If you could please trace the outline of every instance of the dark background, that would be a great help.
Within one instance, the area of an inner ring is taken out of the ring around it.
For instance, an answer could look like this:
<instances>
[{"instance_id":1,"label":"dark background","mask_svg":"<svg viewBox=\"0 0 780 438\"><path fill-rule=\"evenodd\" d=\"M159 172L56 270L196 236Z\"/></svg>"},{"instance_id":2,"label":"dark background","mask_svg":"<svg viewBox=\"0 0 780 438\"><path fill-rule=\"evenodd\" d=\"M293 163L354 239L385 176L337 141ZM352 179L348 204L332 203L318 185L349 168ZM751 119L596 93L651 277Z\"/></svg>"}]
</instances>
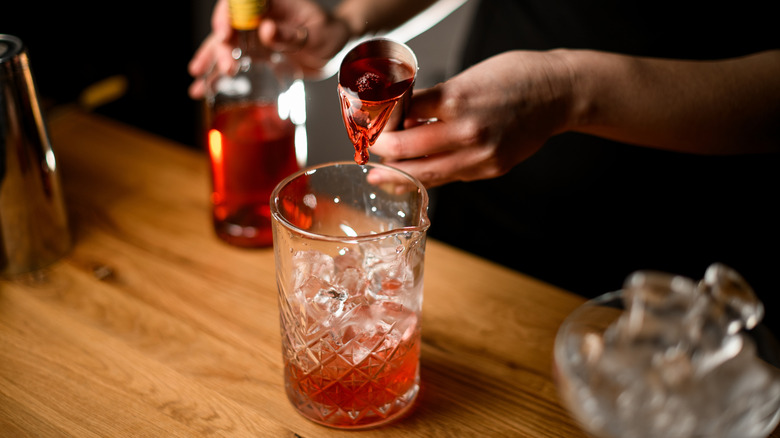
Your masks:
<instances>
[{"instance_id":1,"label":"dark background","mask_svg":"<svg viewBox=\"0 0 780 438\"><path fill-rule=\"evenodd\" d=\"M79 1L75 2L35 2L10 0L0 7L0 33L15 35L24 41L28 49L32 69L40 96L47 106L78 102L79 95L88 87L110 77L119 76L125 78L128 86L125 92L116 99L93 110L191 146L199 145L198 128L200 117L200 104L188 98L187 87L191 80L186 66L207 31L213 0L195 1L178 0L118 2Z\"/></svg>"},{"instance_id":2,"label":"dark background","mask_svg":"<svg viewBox=\"0 0 780 438\"><path fill-rule=\"evenodd\" d=\"M127 80L128 89L112 101L92 110L195 148L201 148L201 103L190 99L186 93L191 80L186 65L207 33L214 0L172 0L105 3L94 1L36 3L10 0L0 7L0 32L18 36L27 44L39 93L47 106L76 103L85 89L108 78L119 76ZM761 183L761 190L752 191L748 198L736 192L713 203L698 202L681 206L682 216L705 216L725 212L737 215L742 204L755 204L761 213L747 217L758 225L744 229L745 239L732 233L728 235L741 250L735 251L716 240L725 231L704 220L700 225L712 231L713 240L707 240L716 248L695 248L699 252L726 253L737 261L726 260L760 291L764 302L775 310L778 264L777 225L774 205L777 201L777 156L752 166L751 177ZM340 119L334 77L325 81L307 84L309 164L352 157L352 150ZM424 88L444 79L449 74L451 55L459 50L458 36L465 34L463 24L470 12L466 10L409 42L420 62L420 74L416 88ZM440 208L432 216L432 236L445 240L434 232L449 223L460 233L456 243L470 251L523 271L523 267L513 265L519 254L532 259L539 253L531 248L508 248L502 253L468 246L462 240L463 233L473 233L477 241L495 230L474 229L473 215L459 216ZM586 292L566 281L581 281L583 273L553 271L548 278L538 272L527 272L578 294ZM599 266L591 270L583 263L584 273L602 272L616 289L634 266L626 266L620 274L614 274L615 266ZM585 255L559 251L549 257L588 260L590 252L605 251L591 245L583 245ZM670 264L669 271L701 279L706 263L687 273ZM690 255L670 247L670 260L680 259L680 265L686 264ZM448 204L433 190L433 201L449 205L462 202L463 197ZM612 290L595 281L591 283L597 291ZM773 309L770 313L773 324L780 325L780 320ZM725 188L735 175L723 173ZM545 267L555 267L558 263L544 263ZM769 236L761 233L766 229L772 230ZM708 263L716 260L705 257ZM644 263L643 267L657 268Z\"/></svg>"},{"instance_id":3,"label":"dark background","mask_svg":"<svg viewBox=\"0 0 780 438\"><path fill-rule=\"evenodd\" d=\"M193 101L186 94L192 79L187 71L188 62L210 30L210 20L215 0L143 0L107 3L91 0L41 3L22 0L7 0L0 8L0 33L16 35L27 44L39 93L48 105L76 103L84 90L109 78L123 77L129 86L119 98L91 110L187 145L202 148L202 103ZM336 88L336 77L306 81L307 104L308 164L338 160L351 160L354 153L341 120ZM473 13L473 2L469 2L428 30L424 24L406 35L421 64L416 87L425 88L443 80L453 71L466 35L465 28ZM332 7L336 0L318 0L326 8Z\"/></svg>"}]
</instances>

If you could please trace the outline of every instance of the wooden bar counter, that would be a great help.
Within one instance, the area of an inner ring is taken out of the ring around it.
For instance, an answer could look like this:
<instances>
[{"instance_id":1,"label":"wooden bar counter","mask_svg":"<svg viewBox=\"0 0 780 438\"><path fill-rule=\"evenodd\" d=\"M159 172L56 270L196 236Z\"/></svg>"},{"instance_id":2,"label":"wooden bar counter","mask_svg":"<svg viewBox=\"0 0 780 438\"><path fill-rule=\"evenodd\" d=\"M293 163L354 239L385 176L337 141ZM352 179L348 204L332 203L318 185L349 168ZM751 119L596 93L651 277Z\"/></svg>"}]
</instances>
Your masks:
<instances>
[{"instance_id":1,"label":"wooden bar counter","mask_svg":"<svg viewBox=\"0 0 780 438\"><path fill-rule=\"evenodd\" d=\"M296 413L284 393L273 250L244 250L224 244L214 236L210 223L208 163L205 154L99 116L64 107L47 116L50 134L59 162L75 244L69 255L42 272L0 281L0 436L6 437L348 437L585 437L575 422L560 405L552 375L552 346L560 322L584 300L576 296L429 239L425 271L421 391L412 413L390 425L357 433L317 426Z\"/></svg>"}]
</instances>

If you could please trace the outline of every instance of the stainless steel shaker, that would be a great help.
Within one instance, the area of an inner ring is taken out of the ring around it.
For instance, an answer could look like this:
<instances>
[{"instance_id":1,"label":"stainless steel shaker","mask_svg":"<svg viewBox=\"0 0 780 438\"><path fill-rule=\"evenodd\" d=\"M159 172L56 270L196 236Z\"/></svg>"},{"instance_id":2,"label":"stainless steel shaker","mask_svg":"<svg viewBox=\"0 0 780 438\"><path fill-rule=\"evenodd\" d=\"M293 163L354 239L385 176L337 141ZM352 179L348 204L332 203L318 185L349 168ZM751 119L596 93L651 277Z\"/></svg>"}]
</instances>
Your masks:
<instances>
[{"instance_id":1,"label":"stainless steel shaker","mask_svg":"<svg viewBox=\"0 0 780 438\"><path fill-rule=\"evenodd\" d=\"M62 192L57 162L49 138L29 62L28 53L22 41L14 36L0 34L0 275L7 277L35 271L45 267L60 259L71 247L71 237Z\"/></svg>"}]
</instances>

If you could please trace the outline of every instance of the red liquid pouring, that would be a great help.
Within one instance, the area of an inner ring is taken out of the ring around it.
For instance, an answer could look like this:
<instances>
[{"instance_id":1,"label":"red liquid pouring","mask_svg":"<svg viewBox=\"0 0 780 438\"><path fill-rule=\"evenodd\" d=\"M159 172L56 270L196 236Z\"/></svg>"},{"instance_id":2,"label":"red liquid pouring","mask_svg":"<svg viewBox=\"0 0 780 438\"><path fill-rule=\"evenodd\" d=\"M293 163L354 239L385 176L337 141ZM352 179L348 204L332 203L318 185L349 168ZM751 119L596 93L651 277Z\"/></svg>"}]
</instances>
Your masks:
<instances>
[{"instance_id":1,"label":"red liquid pouring","mask_svg":"<svg viewBox=\"0 0 780 438\"><path fill-rule=\"evenodd\" d=\"M341 67L339 79L339 93L341 101L343 119L349 136L355 147L355 161L359 164L366 164L369 159L368 149L376 140L384 128L399 99L410 87L414 79L413 67L394 58L380 57L367 57L350 62Z\"/></svg>"},{"instance_id":2,"label":"red liquid pouring","mask_svg":"<svg viewBox=\"0 0 780 438\"><path fill-rule=\"evenodd\" d=\"M288 119L280 119L275 105L267 104L245 103L223 107L217 110L209 133L208 144L211 161L213 188L211 199L213 206L213 218L215 230L218 236L231 244L249 247L268 246L272 244L271 221L269 204L271 192L283 178L299 169L295 153L295 125Z\"/></svg>"}]
</instances>

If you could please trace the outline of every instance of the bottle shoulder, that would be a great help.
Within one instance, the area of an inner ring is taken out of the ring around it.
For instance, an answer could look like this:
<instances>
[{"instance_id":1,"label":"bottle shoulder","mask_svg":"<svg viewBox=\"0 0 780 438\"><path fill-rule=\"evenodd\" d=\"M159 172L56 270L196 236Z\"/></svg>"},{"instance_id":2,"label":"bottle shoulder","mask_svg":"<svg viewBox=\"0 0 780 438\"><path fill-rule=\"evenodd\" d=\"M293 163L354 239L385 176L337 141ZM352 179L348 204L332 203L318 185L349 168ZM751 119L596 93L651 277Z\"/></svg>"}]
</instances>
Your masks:
<instances>
[{"instance_id":1,"label":"bottle shoulder","mask_svg":"<svg viewBox=\"0 0 780 438\"><path fill-rule=\"evenodd\" d=\"M302 73L298 67L290 62L289 58L283 53L272 51L261 43L257 28L246 30L235 30L231 42L233 47L231 51L232 62L226 62L222 61L216 64L206 77L206 97L233 100L241 99L246 100L263 100L272 101L291 87L296 79L302 78Z\"/></svg>"},{"instance_id":2,"label":"bottle shoulder","mask_svg":"<svg viewBox=\"0 0 780 438\"><path fill-rule=\"evenodd\" d=\"M227 71L213 71L206 77L207 97L213 97L219 95L238 97L242 97L259 100L268 100L272 99L288 90L297 80L302 79L302 72L282 54L269 52L266 56L252 56L246 53L235 60Z\"/></svg>"}]
</instances>

